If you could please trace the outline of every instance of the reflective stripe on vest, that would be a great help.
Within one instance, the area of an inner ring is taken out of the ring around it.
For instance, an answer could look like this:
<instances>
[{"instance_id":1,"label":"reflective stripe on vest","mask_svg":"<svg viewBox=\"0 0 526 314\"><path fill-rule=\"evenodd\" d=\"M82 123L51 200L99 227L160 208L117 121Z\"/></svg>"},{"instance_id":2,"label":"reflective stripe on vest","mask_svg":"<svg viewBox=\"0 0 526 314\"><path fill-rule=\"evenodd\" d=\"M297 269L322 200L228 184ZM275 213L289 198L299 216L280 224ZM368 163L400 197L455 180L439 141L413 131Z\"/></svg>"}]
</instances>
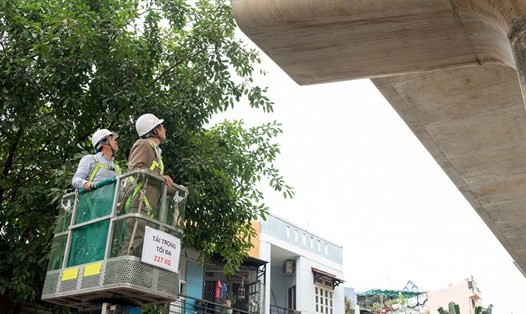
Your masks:
<instances>
[{"instance_id":1,"label":"reflective stripe on vest","mask_svg":"<svg viewBox=\"0 0 526 314\"><path fill-rule=\"evenodd\" d=\"M88 181L93 181L97 173L101 167L108 170L113 171L113 170L116 172L117 176L121 175L121 171L120 167L116 164L114 162L114 168L111 167L103 164L99 163L98 159L96 155L92 155L95 161L96 165L92 171L89 176Z\"/></svg>"},{"instance_id":2,"label":"reflective stripe on vest","mask_svg":"<svg viewBox=\"0 0 526 314\"><path fill-rule=\"evenodd\" d=\"M153 171L156 169L154 168L159 168L160 174L163 174L164 170L164 165L162 159L162 157L160 156L156 147L156 144L151 139L147 139L155 153L156 157L156 158L152 163L152 164L149 169Z\"/></svg>"},{"instance_id":3,"label":"reflective stripe on vest","mask_svg":"<svg viewBox=\"0 0 526 314\"><path fill-rule=\"evenodd\" d=\"M162 175L164 170L164 165L161 157L158 153L158 149L157 151L156 145L151 139L147 139L155 153L156 157L149 168L153 172L157 167ZM132 199L134 199L139 191L143 186L143 181L140 181L135 187L133 191L132 195L127 201L125 207L128 213L131 206ZM152 217L153 215L152 208L148 199L144 194L144 203L148 212L148 216ZM134 184L134 178L130 176L130 181Z\"/></svg>"}]
</instances>

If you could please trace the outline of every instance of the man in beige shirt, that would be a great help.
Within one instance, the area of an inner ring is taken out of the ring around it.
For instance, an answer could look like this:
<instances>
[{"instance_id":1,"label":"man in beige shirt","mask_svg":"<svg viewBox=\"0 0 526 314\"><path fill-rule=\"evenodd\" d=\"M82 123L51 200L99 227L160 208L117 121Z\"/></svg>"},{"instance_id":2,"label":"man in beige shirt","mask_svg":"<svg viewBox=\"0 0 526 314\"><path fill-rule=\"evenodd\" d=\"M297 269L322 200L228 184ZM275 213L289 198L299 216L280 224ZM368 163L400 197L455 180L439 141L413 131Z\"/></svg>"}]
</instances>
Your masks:
<instances>
[{"instance_id":1,"label":"man in beige shirt","mask_svg":"<svg viewBox=\"0 0 526 314\"><path fill-rule=\"evenodd\" d=\"M135 142L130 152L128 160L128 164L129 172L138 169L149 169L163 176L168 186L172 185L173 181L169 175L163 175L164 169L164 166L162 161L160 143L166 139L166 130L163 125L164 119L158 119L154 114L144 114L136 120L136 129L140 139Z\"/></svg>"},{"instance_id":2,"label":"man in beige shirt","mask_svg":"<svg viewBox=\"0 0 526 314\"><path fill-rule=\"evenodd\" d=\"M161 181L149 176L139 179L130 179L132 184L128 186L129 197L124 208L126 213L139 213L150 217L157 218L163 190L162 185L162 178L170 190L174 182L171 177L164 174L164 165L161 155L162 151L159 144L166 139L166 131L163 124L164 120L158 119L155 115L147 113L139 117L136 122L136 129L140 138L136 141L131 149L128 159L128 168L130 172L139 169L146 169L162 177ZM145 226L152 224L143 219L133 218L126 221L127 229L124 243L125 255L131 255L140 256L141 254Z\"/></svg>"}]
</instances>

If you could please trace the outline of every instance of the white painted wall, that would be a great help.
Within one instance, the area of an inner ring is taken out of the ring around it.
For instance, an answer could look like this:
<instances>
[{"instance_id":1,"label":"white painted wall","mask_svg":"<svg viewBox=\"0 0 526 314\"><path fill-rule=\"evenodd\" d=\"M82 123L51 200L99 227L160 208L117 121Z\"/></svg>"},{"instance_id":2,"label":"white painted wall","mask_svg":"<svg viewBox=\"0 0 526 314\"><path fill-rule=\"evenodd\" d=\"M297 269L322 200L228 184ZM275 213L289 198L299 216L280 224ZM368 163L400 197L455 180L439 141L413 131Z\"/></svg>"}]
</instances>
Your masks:
<instances>
[{"instance_id":1,"label":"white painted wall","mask_svg":"<svg viewBox=\"0 0 526 314\"><path fill-rule=\"evenodd\" d=\"M267 293L265 314L270 313L270 304L282 307L288 307L287 301L288 289L296 285L296 301L297 309L303 314L315 314L315 288L312 267L331 274L340 279L343 278L342 248L274 216L267 216L267 220L261 223L260 246L259 258L268 261L272 260L272 247L278 247L290 252L290 258L295 261L295 273L292 277L283 275L283 264L274 265L270 262L267 266ZM333 290L333 313L344 313L344 287L342 283ZM307 241L302 241L304 233Z\"/></svg>"}]
</instances>

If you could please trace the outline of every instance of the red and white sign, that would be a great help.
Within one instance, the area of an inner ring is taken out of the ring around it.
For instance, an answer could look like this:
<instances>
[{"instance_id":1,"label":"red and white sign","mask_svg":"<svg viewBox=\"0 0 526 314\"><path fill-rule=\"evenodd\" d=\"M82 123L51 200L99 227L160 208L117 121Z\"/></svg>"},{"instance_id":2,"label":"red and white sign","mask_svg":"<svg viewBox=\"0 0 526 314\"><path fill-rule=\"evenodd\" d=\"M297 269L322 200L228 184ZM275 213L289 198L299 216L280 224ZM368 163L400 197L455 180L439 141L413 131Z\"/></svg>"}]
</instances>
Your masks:
<instances>
[{"instance_id":1,"label":"red and white sign","mask_svg":"<svg viewBox=\"0 0 526 314\"><path fill-rule=\"evenodd\" d=\"M178 273L178 269L181 249L180 242L181 240L167 233L146 226L141 261L148 264L163 268L175 273Z\"/></svg>"}]
</instances>

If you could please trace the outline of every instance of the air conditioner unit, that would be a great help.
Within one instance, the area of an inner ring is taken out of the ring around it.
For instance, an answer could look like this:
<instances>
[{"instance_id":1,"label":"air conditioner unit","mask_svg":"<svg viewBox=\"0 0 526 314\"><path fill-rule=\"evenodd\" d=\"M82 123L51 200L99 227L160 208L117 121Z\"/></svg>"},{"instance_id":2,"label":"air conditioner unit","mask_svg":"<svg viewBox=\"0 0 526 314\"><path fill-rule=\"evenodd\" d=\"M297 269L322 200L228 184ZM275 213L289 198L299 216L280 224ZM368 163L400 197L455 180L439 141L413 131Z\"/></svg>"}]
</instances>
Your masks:
<instances>
[{"instance_id":1,"label":"air conditioner unit","mask_svg":"<svg viewBox=\"0 0 526 314\"><path fill-rule=\"evenodd\" d=\"M283 265L283 275L290 276L294 274L295 268L294 261L292 260L286 260Z\"/></svg>"}]
</instances>

